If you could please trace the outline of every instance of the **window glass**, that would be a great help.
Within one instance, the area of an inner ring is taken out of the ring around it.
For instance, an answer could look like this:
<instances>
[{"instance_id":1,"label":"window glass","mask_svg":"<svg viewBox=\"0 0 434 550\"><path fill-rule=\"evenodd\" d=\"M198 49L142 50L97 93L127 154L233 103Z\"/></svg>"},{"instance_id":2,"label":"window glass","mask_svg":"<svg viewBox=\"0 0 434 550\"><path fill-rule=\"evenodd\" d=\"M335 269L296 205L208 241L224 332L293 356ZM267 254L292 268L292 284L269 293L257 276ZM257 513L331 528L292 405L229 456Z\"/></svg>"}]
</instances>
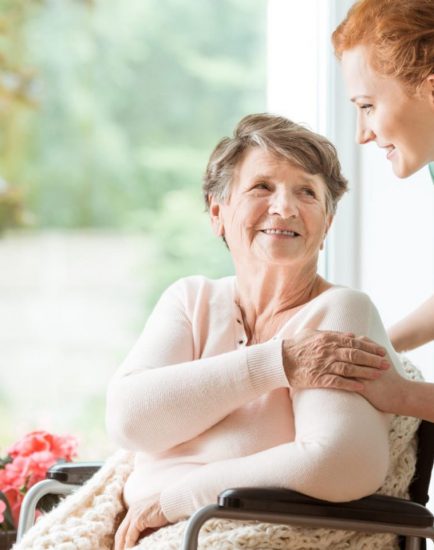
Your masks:
<instances>
[{"instance_id":1,"label":"window glass","mask_svg":"<svg viewBox=\"0 0 434 550\"><path fill-rule=\"evenodd\" d=\"M216 277L233 272L225 245L211 234L201 195L201 179L208 156L218 139L229 133L244 114L266 110L266 0L160 0L31 2L23 0L0 0L3 33L0 37L0 123L2 127L0 142L0 345L0 445L2 449L30 429L45 429L79 436L81 458L100 458L112 451L103 427L106 383L139 334L149 312L162 290L180 276L198 273Z\"/></svg>"}]
</instances>

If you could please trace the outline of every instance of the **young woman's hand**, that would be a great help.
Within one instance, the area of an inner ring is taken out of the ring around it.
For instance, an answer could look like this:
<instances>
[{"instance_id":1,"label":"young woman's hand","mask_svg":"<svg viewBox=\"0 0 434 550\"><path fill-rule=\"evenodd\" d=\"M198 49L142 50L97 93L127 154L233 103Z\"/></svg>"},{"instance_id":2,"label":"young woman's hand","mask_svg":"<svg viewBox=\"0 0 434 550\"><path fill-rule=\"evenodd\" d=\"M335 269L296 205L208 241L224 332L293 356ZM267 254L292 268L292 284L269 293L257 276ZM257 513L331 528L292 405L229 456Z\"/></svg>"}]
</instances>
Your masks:
<instances>
[{"instance_id":1,"label":"young woman's hand","mask_svg":"<svg viewBox=\"0 0 434 550\"><path fill-rule=\"evenodd\" d=\"M364 389L358 392L368 400L374 407L383 412L407 415L413 415L411 410L406 410L408 398L413 389L414 382L402 377L396 369L392 367L380 377L374 381L365 380L363 383Z\"/></svg>"}]
</instances>

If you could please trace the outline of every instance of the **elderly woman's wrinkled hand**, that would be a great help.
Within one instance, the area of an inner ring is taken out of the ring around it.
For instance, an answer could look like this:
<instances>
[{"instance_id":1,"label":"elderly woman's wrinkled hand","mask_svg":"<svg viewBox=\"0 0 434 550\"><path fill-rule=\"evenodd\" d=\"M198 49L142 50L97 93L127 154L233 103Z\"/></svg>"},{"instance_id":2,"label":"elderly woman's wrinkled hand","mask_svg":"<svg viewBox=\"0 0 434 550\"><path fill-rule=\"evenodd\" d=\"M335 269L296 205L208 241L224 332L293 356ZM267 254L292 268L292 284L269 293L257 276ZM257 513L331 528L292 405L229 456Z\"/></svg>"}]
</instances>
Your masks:
<instances>
[{"instance_id":1,"label":"elderly woman's wrinkled hand","mask_svg":"<svg viewBox=\"0 0 434 550\"><path fill-rule=\"evenodd\" d=\"M292 338L283 340L283 359L285 372L291 387L299 389L306 388L329 388L352 391L360 391L364 389L363 380L374 380L380 377L383 371L391 366L385 357L387 351L366 337L357 337L351 333L342 333L330 331L321 331L310 329L305 329Z\"/></svg>"},{"instance_id":2,"label":"elderly woman's wrinkled hand","mask_svg":"<svg viewBox=\"0 0 434 550\"><path fill-rule=\"evenodd\" d=\"M132 504L117 531L115 537L113 550L123 550L135 546L142 535L149 534L159 528L169 524L169 522L161 510L160 499L160 495L156 494L149 497L144 498Z\"/></svg>"}]
</instances>

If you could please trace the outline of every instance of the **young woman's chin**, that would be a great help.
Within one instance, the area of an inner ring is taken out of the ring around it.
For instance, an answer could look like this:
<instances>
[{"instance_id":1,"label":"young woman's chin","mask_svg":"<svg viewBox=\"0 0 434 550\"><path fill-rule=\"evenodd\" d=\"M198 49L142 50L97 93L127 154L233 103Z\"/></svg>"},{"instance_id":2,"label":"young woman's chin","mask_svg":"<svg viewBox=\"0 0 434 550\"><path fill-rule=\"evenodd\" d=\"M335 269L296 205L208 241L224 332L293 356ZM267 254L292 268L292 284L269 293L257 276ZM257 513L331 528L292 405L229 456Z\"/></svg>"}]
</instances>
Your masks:
<instances>
[{"instance_id":1,"label":"young woman's chin","mask_svg":"<svg viewBox=\"0 0 434 550\"><path fill-rule=\"evenodd\" d=\"M412 161L407 160L402 158L400 155L395 153L394 157L390 159L392 165L392 169L395 175L399 178L403 179L408 177L412 175L424 167L428 162L417 162L416 159Z\"/></svg>"},{"instance_id":2,"label":"young woman's chin","mask_svg":"<svg viewBox=\"0 0 434 550\"><path fill-rule=\"evenodd\" d=\"M398 178L403 179L404 179L412 175L416 170L411 171L399 165L392 165L392 169L394 173Z\"/></svg>"}]
</instances>

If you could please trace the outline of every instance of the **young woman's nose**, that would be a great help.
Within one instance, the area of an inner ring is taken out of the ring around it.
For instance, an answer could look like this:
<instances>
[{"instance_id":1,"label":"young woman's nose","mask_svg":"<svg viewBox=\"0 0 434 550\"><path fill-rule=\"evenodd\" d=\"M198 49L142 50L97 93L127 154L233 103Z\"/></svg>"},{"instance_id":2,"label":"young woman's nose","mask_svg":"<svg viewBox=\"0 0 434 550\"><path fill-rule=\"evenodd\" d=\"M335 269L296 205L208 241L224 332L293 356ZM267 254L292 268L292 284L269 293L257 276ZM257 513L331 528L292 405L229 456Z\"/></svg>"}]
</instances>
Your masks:
<instances>
[{"instance_id":1,"label":"young woman's nose","mask_svg":"<svg viewBox=\"0 0 434 550\"><path fill-rule=\"evenodd\" d=\"M357 144L365 144L370 142L376 139L376 136L372 129L361 120L359 115L357 120L356 139Z\"/></svg>"}]
</instances>

